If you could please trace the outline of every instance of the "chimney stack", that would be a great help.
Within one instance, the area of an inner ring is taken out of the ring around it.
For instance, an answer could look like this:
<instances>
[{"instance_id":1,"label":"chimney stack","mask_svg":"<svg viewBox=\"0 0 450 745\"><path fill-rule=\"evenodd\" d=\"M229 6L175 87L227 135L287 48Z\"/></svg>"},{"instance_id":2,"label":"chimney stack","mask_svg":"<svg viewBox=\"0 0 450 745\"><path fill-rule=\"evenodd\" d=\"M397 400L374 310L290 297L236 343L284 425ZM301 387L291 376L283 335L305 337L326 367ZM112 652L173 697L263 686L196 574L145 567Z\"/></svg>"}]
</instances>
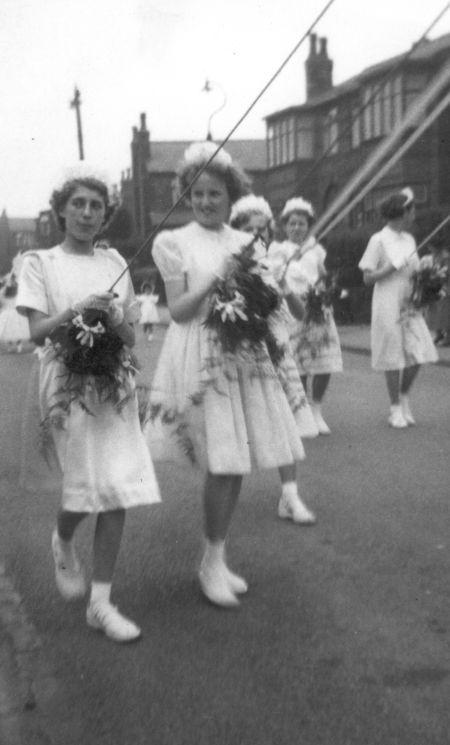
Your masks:
<instances>
[{"instance_id":1,"label":"chimney stack","mask_svg":"<svg viewBox=\"0 0 450 745\"><path fill-rule=\"evenodd\" d=\"M309 55L305 63L306 75L306 86L307 100L312 99L329 90L332 86L332 77L333 61L328 57L327 46L327 38L318 38L316 34L310 33L310 48ZM319 41L319 49L317 49L317 41Z\"/></svg>"}]
</instances>

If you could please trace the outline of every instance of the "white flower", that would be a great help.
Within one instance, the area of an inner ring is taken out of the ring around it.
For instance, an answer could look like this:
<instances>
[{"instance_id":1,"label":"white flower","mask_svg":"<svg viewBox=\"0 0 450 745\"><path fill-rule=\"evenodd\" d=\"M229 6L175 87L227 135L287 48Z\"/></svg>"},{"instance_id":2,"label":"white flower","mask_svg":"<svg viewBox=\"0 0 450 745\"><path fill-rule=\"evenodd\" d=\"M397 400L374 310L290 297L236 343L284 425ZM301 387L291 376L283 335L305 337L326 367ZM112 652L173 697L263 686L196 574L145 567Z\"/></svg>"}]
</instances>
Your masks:
<instances>
[{"instance_id":1,"label":"white flower","mask_svg":"<svg viewBox=\"0 0 450 745\"><path fill-rule=\"evenodd\" d=\"M244 311L245 305L245 300L241 293L235 291L233 299L231 301L225 302L216 299L214 309L220 313L222 322L229 320L235 322L238 317L247 322L248 318Z\"/></svg>"},{"instance_id":2,"label":"white flower","mask_svg":"<svg viewBox=\"0 0 450 745\"><path fill-rule=\"evenodd\" d=\"M77 315L73 320L72 323L81 330L79 332L76 336L76 339L79 340L82 346L86 346L93 347L95 335L105 334L105 328L100 321L94 326L90 326L84 323L81 315Z\"/></svg>"}]
</instances>

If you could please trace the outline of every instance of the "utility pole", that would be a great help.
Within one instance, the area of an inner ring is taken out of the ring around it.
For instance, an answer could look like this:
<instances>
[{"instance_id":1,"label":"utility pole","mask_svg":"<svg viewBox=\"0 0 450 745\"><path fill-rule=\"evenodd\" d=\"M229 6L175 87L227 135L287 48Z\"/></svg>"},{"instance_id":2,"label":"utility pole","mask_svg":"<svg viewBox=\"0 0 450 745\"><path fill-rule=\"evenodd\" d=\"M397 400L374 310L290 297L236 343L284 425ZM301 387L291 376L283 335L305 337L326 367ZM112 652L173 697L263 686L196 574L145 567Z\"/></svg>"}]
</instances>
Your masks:
<instances>
[{"instance_id":1,"label":"utility pole","mask_svg":"<svg viewBox=\"0 0 450 745\"><path fill-rule=\"evenodd\" d=\"M76 113L77 130L79 157L80 160L84 160L83 139L81 117L81 98L79 89L75 85L74 94L74 98L70 103L70 107L75 109Z\"/></svg>"}]
</instances>

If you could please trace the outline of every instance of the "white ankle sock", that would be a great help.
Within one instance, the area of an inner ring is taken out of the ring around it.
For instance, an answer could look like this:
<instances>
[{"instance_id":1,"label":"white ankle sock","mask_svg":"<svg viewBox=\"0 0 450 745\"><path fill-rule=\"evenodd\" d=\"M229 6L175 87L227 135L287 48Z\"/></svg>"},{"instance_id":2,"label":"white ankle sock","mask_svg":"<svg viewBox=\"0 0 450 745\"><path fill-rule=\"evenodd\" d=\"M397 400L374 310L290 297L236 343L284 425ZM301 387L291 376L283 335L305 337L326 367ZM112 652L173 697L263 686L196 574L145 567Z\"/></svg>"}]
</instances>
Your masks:
<instances>
[{"instance_id":1,"label":"white ankle sock","mask_svg":"<svg viewBox=\"0 0 450 745\"><path fill-rule=\"evenodd\" d=\"M92 581L90 600L93 603L110 603L111 583L98 582Z\"/></svg>"},{"instance_id":2,"label":"white ankle sock","mask_svg":"<svg viewBox=\"0 0 450 745\"><path fill-rule=\"evenodd\" d=\"M297 483L294 481L290 481L282 484L282 497L287 499L292 498L296 498L298 495Z\"/></svg>"},{"instance_id":3,"label":"white ankle sock","mask_svg":"<svg viewBox=\"0 0 450 745\"><path fill-rule=\"evenodd\" d=\"M202 564L211 568L220 565L225 564L225 541L223 540L211 541L207 539L206 541L204 555L203 554Z\"/></svg>"}]
</instances>

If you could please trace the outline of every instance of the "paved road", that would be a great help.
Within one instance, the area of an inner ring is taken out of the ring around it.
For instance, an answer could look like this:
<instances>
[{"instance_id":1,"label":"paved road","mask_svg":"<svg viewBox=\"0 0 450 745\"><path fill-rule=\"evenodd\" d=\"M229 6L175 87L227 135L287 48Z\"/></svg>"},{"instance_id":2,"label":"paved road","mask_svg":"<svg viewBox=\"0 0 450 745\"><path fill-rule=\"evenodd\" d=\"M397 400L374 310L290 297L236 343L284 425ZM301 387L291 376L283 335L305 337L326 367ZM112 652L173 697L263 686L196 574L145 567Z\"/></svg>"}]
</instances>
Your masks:
<instances>
[{"instance_id":1,"label":"paved road","mask_svg":"<svg viewBox=\"0 0 450 745\"><path fill-rule=\"evenodd\" d=\"M320 519L316 527L304 529L277 520L275 512L279 487L276 472L247 477L231 536L229 552L233 565L245 574L252 588L239 610L226 612L210 606L200 598L195 579L200 543L199 474L163 464L157 467L165 503L130 513L115 583L115 600L143 625L144 639L134 646L120 647L85 629L83 603L65 605L54 588L49 542L58 497L52 491L26 492L17 486L20 423L31 356L1 356L2 405L1 554L9 577L24 600L18 625L32 624L29 636L37 633L41 646L28 669L37 706L33 709L23 683L22 693L31 708L24 715L30 734L27 743L62 745L347 745L448 745L450 684L450 548L448 502L450 426L448 396L450 369L430 366L418 382L413 404L420 426L396 432L386 426L386 397L381 378L370 372L366 356L346 354L346 375L334 377L326 412L333 436L306 443L308 458L301 467L302 491ZM93 524L88 520L79 533L79 549L88 567ZM148 376L160 339L140 351Z\"/></svg>"}]
</instances>

